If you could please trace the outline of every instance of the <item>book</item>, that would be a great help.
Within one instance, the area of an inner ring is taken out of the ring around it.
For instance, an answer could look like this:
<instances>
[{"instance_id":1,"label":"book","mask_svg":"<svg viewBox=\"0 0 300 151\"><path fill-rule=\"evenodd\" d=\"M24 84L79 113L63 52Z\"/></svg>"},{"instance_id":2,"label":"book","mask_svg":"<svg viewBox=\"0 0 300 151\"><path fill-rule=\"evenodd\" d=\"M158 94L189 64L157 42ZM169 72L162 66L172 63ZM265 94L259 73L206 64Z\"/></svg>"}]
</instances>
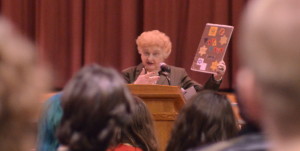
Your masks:
<instances>
[{"instance_id":1,"label":"book","mask_svg":"<svg viewBox=\"0 0 300 151\"><path fill-rule=\"evenodd\" d=\"M218 63L223 60L229 42L234 28L235 27L227 25L215 24L207 23L204 30L198 47L191 67L191 70L200 72L209 73L216 73Z\"/></svg>"}]
</instances>

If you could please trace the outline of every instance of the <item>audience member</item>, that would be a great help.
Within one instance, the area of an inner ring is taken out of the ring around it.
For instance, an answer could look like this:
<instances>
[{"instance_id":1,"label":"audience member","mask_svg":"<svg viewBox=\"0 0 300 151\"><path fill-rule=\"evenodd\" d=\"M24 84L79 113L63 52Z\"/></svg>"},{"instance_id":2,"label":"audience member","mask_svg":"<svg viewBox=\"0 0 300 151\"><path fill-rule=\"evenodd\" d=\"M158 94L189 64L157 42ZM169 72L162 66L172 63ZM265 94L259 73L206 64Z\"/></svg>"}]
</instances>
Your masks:
<instances>
[{"instance_id":1,"label":"audience member","mask_svg":"<svg viewBox=\"0 0 300 151\"><path fill-rule=\"evenodd\" d=\"M132 120L129 125L128 127L124 127L119 133L119 135L117 135L116 141L117 147L112 147L111 151L157 151L158 149L158 145L154 130L152 115L150 113L146 105L143 101L143 100L138 97L135 96L134 105L132 115Z\"/></svg>"},{"instance_id":2,"label":"audience member","mask_svg":"<svg viewBox=\"0 0 300 151\"><path fill-rule=\"evenodd\" d=\"M85 67L75 75L63 90L62 99L62 107L63 113L61 122L56 132L60 145L59 150L76 151L105 151L110 144L113 137L116 133L117 129L122 128L127 125L131 118L132 107L133 99L123 80L115 70L98 66L99 65L91 65Z\"/></svg>"},{"instance_id":3,"label":"audience member","mask_svg":"<svg viewBox=\"0 0 300 151\"><path fill-rule=\"evenodd\" d=\"M222 95L214 91L205 90L200 92L195 96L184 106L179 115L176 121L166 150L169 151L182 151L199 146L202 146L228 139L233 137L237 135L238 131L238 127L235 119L231 105L229 101L224 94Z\"/></svg>"},{"instance_id":4,"label":"audience member","mask_svg":"<svg viewBox=\"0 0 300 151\"><path fill-rule=\"evenodd\" d=\"M37 62L34 45L24 37L19 34L8 21L3 18L0 18L0 124L0 151L28 151L34 149L36 137L36 120L38 119L40 108L40 104L39 99L42 93L46 92L50 80L48 74L47 69Z\"/></svg>"},{"instance_id":5,"label":"audience member","mask_svg":"<svg viewBox=\"0 0 300 151\"><path fill-rule=\"evenodd\" d=\"M142 63L137 66L126 68L128 69L123 70L123 76L127 83L140 84L153 84L168 85L179 86L183 88L183 89L187 89L193 86L197 91L203 90L203 86L192 80L186 73L185 69L177 67L171 66L167 66L166 72L161 70L161 66L170 54L171 52L171 43L170 39L166 34L161 32L157 30L143 32L137 39L136 42L138 51L141 56ZM221 61L218 65L217 71L215 75L208 79L208 80L204 86L204 88L217 90L220 86L222 77L226 70L226 66L224 61Z\"/></svg>"},{"instance_id":6,"label":"audience member","mask_svg":"<svg viewBox=\"0 0 300 151\"><path fill-rule=\"evenodd\" d=\"M261 130L261 129L260 125L256 119L260 119L260 116L256 115L257 116L252 116L250 120L249 115L245 113L245 109L244 102L239 99L238 98L238 102L240 114L244 121L245 122L242 127L237 137L233 139L214 144L210 146L202 147L195 148L188 151L199 151L197 150L206 151L262 151L266 150L268 144L266 142L264 134Z\"/></svg>"},{"instance_id":7,"label":"audience member","mask_svg":"<svg viewBox=\"0 0 300 151\"><path fill-rule=\"evenodd\" d=\"M263 136L261 132L261 128L259 123L258 123L256 119L260 118L258 117L257 117L250 119L246 113L245 112L245 106L243 102L240 99L238 95L239 94L234 94L236 95L237 103L239 111L239 114L242 119L243 119L243 123L241 125L241 130L240 130L238 135L240 136L247 135L255 135L255 136L259 135Z\"/></svg>"},{"instance_id":8,"label":"audience member","mask_svg":"<svg viewBox=\"0 0 300 151\"><path fill-rule=\"evenodd\" d=\"M56 94L51 97L46 101L45 102L44 110L39 122L38 133L38 151L56 151L59 145L57 137L55 136L55 132L61 120L63 112L62 113L61 100L62 93L61 92Z\"/></svg>"},{"instance_id":9,"label":"audience member","mask_svg":"<svg viewBox=\"0 0 300 151\"><path fill-rule=\"evenodd\" d=\"M217 150L227 151L246 150L244 146L248 146L247 151L267 150L276 151L296 151L300 150L300 121L298 115L300 112L299 108L300 104L299 97L300 99L300 70L298 66L300 55L300 18L298 14L300 14L300 0L252 0L247 8L242 20L240 38L240 49L239 53L242 67L238 70L237 80L238 92L242 102L245 107L245 112L251 120L255 121L260 124L266 136L267 141L263 144L260 136L251 141L240 143L240 148L232 148L232 146L226 146Z\"/></svg>"}]
</instances>

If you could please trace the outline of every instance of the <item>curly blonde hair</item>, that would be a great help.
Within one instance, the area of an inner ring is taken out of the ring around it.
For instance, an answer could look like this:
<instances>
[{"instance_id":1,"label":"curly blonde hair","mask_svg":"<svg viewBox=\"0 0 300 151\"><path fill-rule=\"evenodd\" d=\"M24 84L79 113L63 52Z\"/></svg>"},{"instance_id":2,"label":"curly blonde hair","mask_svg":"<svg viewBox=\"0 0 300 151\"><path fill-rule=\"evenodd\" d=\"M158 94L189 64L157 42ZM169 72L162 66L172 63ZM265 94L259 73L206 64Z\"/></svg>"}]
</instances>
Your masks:
<instances>
[{"instance_id":1,"label":"curly blonde hair","mask_svg":"<svg viewBox=\"0 0 300 151\"><path fill-rule=\"evenodd\" d=\"M139 53L141 53L141 49L142 50L146 48L158 47L162 49L164 58L165 59L170 55L171 51L172 44L171 43L170 39L165 33L161 32L158 30L154 30L150 31L147 31L142 33L136 40L136 42Z\"/></svg>"},{"instance_id":2,"label":"curly blonde hair","mask_svg":"<svg viewBox=\"0 0 300 151\"><path fill-rule=\"evenodd\" d=\"M2 18L0 18L0 124L0 150L15 151L28 150L33 149L35 140L37 120L41 102L39 102L40 94L46 90L49 81L48 77L48 73L46 69L37 64L37 60L34 51L33 45L26 39L15 32L10 23Z\"/></svg>"}]
</instances>

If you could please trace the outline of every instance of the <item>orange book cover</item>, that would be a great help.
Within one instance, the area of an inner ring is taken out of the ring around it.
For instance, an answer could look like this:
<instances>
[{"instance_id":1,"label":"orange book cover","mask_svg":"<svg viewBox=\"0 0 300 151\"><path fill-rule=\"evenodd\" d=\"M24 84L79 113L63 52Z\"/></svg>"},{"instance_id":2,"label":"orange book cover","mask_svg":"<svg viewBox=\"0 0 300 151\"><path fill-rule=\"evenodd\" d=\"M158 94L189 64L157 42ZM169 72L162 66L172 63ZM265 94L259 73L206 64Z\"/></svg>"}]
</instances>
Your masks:
<instances>
[{"instance_id":1,"label":"orange book cover","mask_svg":"<svg viewBox=\"0 0 300 151\"><path fill-rule=\"evenodd\" d=\"M206 25L203 33L197 50L191 67L191 70L200 72L209 73L215 73L217 68L218 63L223 60L229 42L234 28L233 26L216 24L207 23Z\"/></svg>"}]
</instances>

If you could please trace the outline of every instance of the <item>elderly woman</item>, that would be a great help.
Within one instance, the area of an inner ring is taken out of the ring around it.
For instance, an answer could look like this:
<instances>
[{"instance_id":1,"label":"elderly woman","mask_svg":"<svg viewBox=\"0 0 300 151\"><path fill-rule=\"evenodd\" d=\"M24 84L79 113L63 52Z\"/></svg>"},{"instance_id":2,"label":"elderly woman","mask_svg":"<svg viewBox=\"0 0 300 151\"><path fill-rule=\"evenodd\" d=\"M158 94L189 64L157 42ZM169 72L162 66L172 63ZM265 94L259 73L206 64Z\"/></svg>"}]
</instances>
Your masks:
<instances>
[{"instance_id":1,"label":"elderly woman","mask_svg":"<svg viewBox=\"0 0 300 151\"><path fill-rule=\"evenodd\" d=\"M224 61L221 61L218 65L217 72L212 76L208 79L204 86L203 86L192 80L186 73L185 69L177 67L171 66L167 66L165 71L161 71L161 66L165 60L171 53L171 42L169 37L165 34L157 30L153 30L151 31L143 32L136 40L138 51L141 56L142 63L137 66L131 67L126 69L122 71L123 76L127 83L140 84L156 84L165 85L180 86L184 89L187 89L193 86L198 91L202 90L203 88L208 89L212 89L217 90L221 84L222 78L225 72L226 68Z\"/></svg>"}]
</instances>

